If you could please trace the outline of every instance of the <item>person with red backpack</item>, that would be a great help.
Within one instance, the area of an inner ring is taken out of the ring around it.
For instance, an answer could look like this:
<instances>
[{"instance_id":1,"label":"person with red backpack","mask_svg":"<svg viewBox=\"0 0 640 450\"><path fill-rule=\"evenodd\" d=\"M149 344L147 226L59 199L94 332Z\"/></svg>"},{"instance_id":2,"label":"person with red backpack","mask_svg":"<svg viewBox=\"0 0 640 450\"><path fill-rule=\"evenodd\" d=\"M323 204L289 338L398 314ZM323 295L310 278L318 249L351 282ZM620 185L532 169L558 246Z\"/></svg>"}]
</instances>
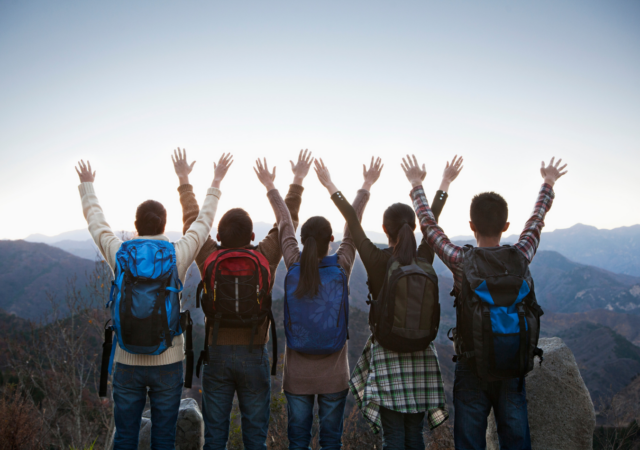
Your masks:
<instances>
[{"instance_id":1,"label":"person with red backpack","mask_svg":"<svg viewBox=\"0 0 640 450\"><path fill-rule=\"evenodd\" d=\"M295 234L294 223L269 174L267 167L258 160L256 173L268 191L267 195L278 220L280 241L285 264L288 270L285 287L284 321L286 341L283 381L283 388L287 401L289 449L309 449L313 419L313 412L316 395L319 408L319 442L322 450L333 450L342 448L343 417L348 391L349 370L348 357L348 281L355 261L356 249L348 228L344 228L343 239L335 254L329 255L330 244L334 239L330 223L323 216L310 217L301 228L301 240L304 247L301 253ZM360 219L369 200L369 190L379 177L382 167L377 163L364 173L364 183L353 204ZM328 168L316 166L316 172L328 177Z\"/></svg>"},{"instance_id":2,"label":"person with red backpack","mask_svg":"<svg viewBox=\"0 0 640 450\"><path fill-rule=\"evenodd\" d=\"M225 213L219 222L216 241L209 236L195 259L202 278L198 291L197 300L205 313L205 350L201 353L197 373L203 363L202 385L203 389L203 416L205 424L205 450L221 450L226 448L229 434L230 418L234 395L238 395L244 448L248 450L265 449L270 415L271 385L269 372L268 333L271 323L273 344L277 342L271 311L271 293L278 265L282 258L277 223L257 246L250 245L255 238L252 220L247 212L238 207ZM186 151L177 150L173 164L180 183L178 190L183 211L184 232L188 229L199 214L199 207L188 178L195 162L187 164ZM297 162L290 161L294 178L284 202L294 230L297 226L304 179L308 173L312 160L311 152L301 150ZM276 368L278 355L275 344L272 369ZM273 181L276 169L267 176Z\"/></svg>"}]
</instances>

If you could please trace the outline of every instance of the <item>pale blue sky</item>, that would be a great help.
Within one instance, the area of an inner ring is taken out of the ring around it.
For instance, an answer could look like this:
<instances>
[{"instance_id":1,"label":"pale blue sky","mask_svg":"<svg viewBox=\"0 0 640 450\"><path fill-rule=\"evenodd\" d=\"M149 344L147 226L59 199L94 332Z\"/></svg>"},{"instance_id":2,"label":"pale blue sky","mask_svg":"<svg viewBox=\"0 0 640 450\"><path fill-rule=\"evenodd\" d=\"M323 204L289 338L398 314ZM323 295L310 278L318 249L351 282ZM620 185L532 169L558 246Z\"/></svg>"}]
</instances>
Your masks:
<instances>
[{"instance_id":1,"label":"pale blue sky","mask_svg":"<svg viewBox=\"0 0 640 450\"><path fill-rule=\"evenodd\" d=\"M560 155L570 164L570 173L558 182L556 202L546 222L548 231L581 222L605 229L639 223L640 149L640 1L538 1L294 2L148 1L128 2L0 1L0 238L18 239L35 232L54 234L86 226L81 211L74 164L79 158L90 159L97 170L96 189L112 227L132 230L135 206L149 197L163 202L169 211L168 229L180 230L181 216L170 153L178 145L198 161L191 180L201 201L212 177L212 161L227 150L237 157L224 185L218 216L231 207L244 206L256 220L273 221L273 214L250 165L256 157L266 155L278 168L277 185L283 193L291 179L288 161L303 147L324 158L338 187L351 199L361 183L361 166L372 154L383 158L386 165L364 217L364 228L379 231L383 208L396 201L409 202L409 187L399 166L400 155L411 151L427 164L429 198L438 185L445 160L457 153L465 156L465 169L454 185L440 223L451 235L468 234L468 203L475 192L497 190L509 201L513 231L517 233L529 214L541 180L538 171L541 160ZM313 174L306 181L301 216L326 215L338 229L344 222Z\"/></svg>"}]
</instances>

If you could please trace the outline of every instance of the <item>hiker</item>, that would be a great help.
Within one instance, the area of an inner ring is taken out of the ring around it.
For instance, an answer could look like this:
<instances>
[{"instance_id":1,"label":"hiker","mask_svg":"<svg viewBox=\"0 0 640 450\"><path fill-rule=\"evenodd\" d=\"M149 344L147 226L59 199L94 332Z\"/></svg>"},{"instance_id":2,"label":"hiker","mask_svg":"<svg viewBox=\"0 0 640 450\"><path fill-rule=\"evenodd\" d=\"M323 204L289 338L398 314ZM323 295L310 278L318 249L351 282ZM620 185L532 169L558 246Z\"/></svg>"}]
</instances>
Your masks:
<instances>
[{"instance_id":1,"label":"hiker","mask_svg":"<svg viewBox=\"0 0 640 450\"><path fill-rule=\"evenodd\" d=\"M390 337L370 335L349 382L350 389L364 417L376 434L383 429L383 449L424 449L423 426L426 414L431 430L440 425L449 417L445 407L444 388L436 351L432 342L439 320L439 314L433 314L430 335L416 342L396 337L393 341L387 338L384 344L393 347L396 343L398 352L384 347L380 339ZM331 195L333 201L346 220L354 242L367 272L372 308L370 315L370 324L378 335L373 319L375 315L374 306L383 301L388 275L402 266L417 264L434 277L435 273L431 267L434 257L433 252L424 240L417 249L414 231L416 227L416 218L412 208L407 204L396 203L388 207L383 214L383 230L388 238L388 248L382 249L368 239L353 208L330 180L321 180ZM447 199L450 183L454 181L462 169L463 158L454 157L453 161L446 166L440 187L434 198L434 215L438 218ZM405 316L396 321L393 313L391 317L396 325L407 322L412 314L417 318L430 313L428 306L414 303L411 308L407 308L409 294L405 290L404 299L395 299L406 306L396 304L395 311L404 311ZM434 284L430 300L438 304L437 284ZM416 343L420 350L413 351Z\"/></svg>"},{"instance_id":2,"label":"hiker","mask_svg":"<svg viewBox=\"0 0 640 450\"><path fill-rule=\"evenodd\" d=\"M280 224L279 231L284 261L288 271L285 284L284 325L287 339L285 353L283 380L283 388L287 401L289 449L308 449L311 440L314 404L317 396L319 411L319 445L324 450L338 449L342 447L343 418L348 390L349 371L347 338L348 334L348 281L355 259L356 250L348 230L345 226L343 239L334 255L329 255L330 243L334 241L331 225L324 217L316 216L306 220L301 229L301 240L304 247L301 253L295 234L292 221L283 201L274 186L266 165L258 161L256 172L268 191L267 195ZM380 167L373 167L365 174L363 187L358 192L354 203L357 214L361 217L369 197L369 189L379 176ZM323 166L319 168L316 161L316 172L319 177L329 177L328 170Z\"/></svg>"},{"instance_id":3,"label":"hiker","mask_svg":"<svg viewBox=\"0 0 640 450\"><path fill-rule=\"evenodd\" d=\"M282 257L277 222L257 247L250 244L255 238L252 220L247 212L236 207L223 215L218 226L216 241L209 236L196 257L196 262L204 281L202 289L204 295L201 303L206 315L206 350L200 362L205 363L202 377L203 417L205 424L205 450L225 449L229 437L230 417L234 396L237 392L241 418L243 446L246 450L265 449L270 415L271 385L267 344L269 339L269 327L275 325L270 315L271 293L278 265ZM180 185L178 189L182 206L185 233L199 214L199 207L188 178L195 162L188 164L186 152L178 150L173 158ZM294 178L284 202L291 216L294 229L298 226L298 214L304 189L302 185L311 165L312 155L308 150L301 150L296 163L290 161ZM229 295L225 295L225 274L215 268L225 269L226 263L247 266L236 292L237 277L232 278ZM244 287L259 265L262 273L261 295L255 296L256 287ZM236 297L244 296L249 301L238 302L238 311L243 313L245 321L235 319ZM273 369L275 369L278 358L277 347L273 354ZM230 304L231 314L224 314L224 304ZM216 312L222 314L216 331ZM251 308L257 309L253 323ZM215 299L210 296L216 290ZM275 332L272 338L277 343ZM275 168L271 177L275 179ZM208 288L209 298L204 292ZM218 311L213 311L214 303Z\"/></svg>"},{"instance_id":4,"label":"hiker","mask_svg":"<svg viewBox=\"0 0 640 450\"><path fill-rule=\"evenodd\" d=\"M114 440L114 450L137 449L142 413L149 395L152 421L151 449L175 449L176 427L183 385L183 362L184 355L179 293L187 271L210 231L221 193L220 186L232 162L232 155L223 155L214 167L214 178L197 219L181 239L171 244L165 235L166 211L162 204L149 199L138 206L135 221L137 238L123 243L112 230L106 220L93 187L95 175L89 162L80 161L76 169L81 181L79 188L83 210L92 237L100 252L116 276L110 301L117 340L111 357L116 366L113 381L114 416L116 430ZM173 306L171 311L165 310L166 300ZM106 377L100 388L106 387ZM112 332L107 329L109 340Z\"/></svg>"},{"instance_id":5,"label":"hiker","mask_svg":"<svg viewBox=\"0 0 640 450\"><path fill-rule=\"evenodd\" d=\"M453 273L456 314L456 328L452 330L456 357L454 389L455 422L454 427L455 449L460 450L486 449L487 418L492 408L495 415L501 450L531 450L524 375L533 369L534 356L542 356L542 351L537 346L542 311L536 301L533 284L528 267L538 247L545 216L553 203L555 182L566 173L566 164L560 168L561 160L554 164L554 157L548 165L543 162L540 171L544 180L533 211L516 244L500 246L501 235L509 228L507 202L496 192L487 192L476 195L471 202L469 223L478 247L470 246L461 247L452 243L437 223L436 218L425 197L422 183L426 175L425 166L419 167L417 159L407 156L401 164L412 187L411 197L425 237L429 245Z\"/></svg>"}]
</instances>

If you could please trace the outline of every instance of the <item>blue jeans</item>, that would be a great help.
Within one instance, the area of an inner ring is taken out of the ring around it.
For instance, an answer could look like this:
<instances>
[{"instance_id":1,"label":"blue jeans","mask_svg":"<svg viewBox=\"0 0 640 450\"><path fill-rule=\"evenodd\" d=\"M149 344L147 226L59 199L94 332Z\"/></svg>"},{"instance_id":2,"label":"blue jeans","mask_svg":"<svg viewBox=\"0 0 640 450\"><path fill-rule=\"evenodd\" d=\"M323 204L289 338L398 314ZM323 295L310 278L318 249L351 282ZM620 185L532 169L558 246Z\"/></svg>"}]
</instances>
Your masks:
<instances>
[{"instance_id":1,"label":"blue jeans","mask_svg":"<svg viewBox=\"0 0 640 450\"><path fill-rule=\"evenodd\" d=\"M271 385L270 378L269 353L266 346L254 346L252 354L249 350L249 346L239 345L209 346L209 363L204 366L202 379L203 387L202 410L205 426L205 441L204 450L224 450L228 441L231 413L234 395L237 391L241 416L242 437L245 450L265 450L269 422Z\"/></svg>"},{"instance_id":2,"label":"blue jeans","mask_svg":"<svg viewBox=\"0 0 640 450\"><path fill-rule=\"evenodd\" d=\"M175 449L176 427L182 391L183 379L183 366L181 361L173 364L160 366L133 366L116 363L113 381L114 415L116 430L114 441L114 450L134 450L138 448L138 442L142 413L146 403L147 393L150 399L152 428L151 433L151 446L153 450Z\"/></svg>"},{"instance_id":3,"label":"blue jeans","mask_svg":"<svg viewBox=\"0 0 640 450\"><path fill-rule=\"evenodd\" d=\"M322 450L333 450L342 448L343 419L348 389L332 394L317 394L319 409L319 443ZM308 450L312 435L313 414L315 395L295 395L285 391L287 402L289 450Z\"/></svg>"},{"instance_id":4,"label":"blue jeans","mask_svg":"<svg viewBox=\"0 0 640 450\"><path fill-rule=\"evenodd\" d=\"M526 392L523 385L522 392L518 392L519 379L515 379L487 383L487 389L483 390L480 381L465 362L457 362L455 371L454 392L455 420L454 427L455 446L456 450L484 450L486 446L486 439L487 419L493 406L501 450L531 450L531 443L527 409Z\"/></svg>"},{"instance_id":5,"label":"blue jeans","mask_svg":"<svg viewBox=\"0 0 640 450\"><path fill-rule=\"evenodd\" d=\"M383 437L383 450L424 450L425 446L423 436L423 431L425 412L409 414L397 412L381 406L379 407L382 425Z\"/></svg>"}]
</instances>

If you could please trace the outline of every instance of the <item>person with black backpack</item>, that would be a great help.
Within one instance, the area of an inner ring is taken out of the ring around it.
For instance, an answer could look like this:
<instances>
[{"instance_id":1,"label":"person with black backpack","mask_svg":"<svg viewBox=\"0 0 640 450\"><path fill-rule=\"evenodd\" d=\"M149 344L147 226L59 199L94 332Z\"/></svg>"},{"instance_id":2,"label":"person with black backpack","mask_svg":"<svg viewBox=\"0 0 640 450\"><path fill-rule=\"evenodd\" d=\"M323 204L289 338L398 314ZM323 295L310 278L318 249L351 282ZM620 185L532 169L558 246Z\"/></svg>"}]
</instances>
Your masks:
<instances>
[{"instance_id":1,"label":"person with black backpack","mask_svg":"<svg viewBox=\"0 0 640 450\"><path fill-rule=\"evenodd\" d=\"M501 450L531 450L524 376L533 369L534 357L538 356L542 365L542 350L537 347L542 311L536 300L534 286L529 267L539 244L545 216L551 207L554 197L553 185L565 172L566 164L560 167L561 159L554 164L554 157L548 166L543 162L540 171L544 180L532 213L515 245L500 245L501 235L509 228L507 203L498 193L487 192L476 195L470 204L470 227L477 241L477 248L470 245L462 247L453 244L439 226L424 194L422 183L426 175L425 165L420 168L416 158L407 156L402 165L406 175L413 188L410 194L426 240L435 252L453 273L456 314L456 328L451 330L456 354L454 390L455 421L454 426L455 449L460 450L482 450L486 448L487 417L493 407Z\"/></svg>"},{"instance_id":2,"label":"person with black backpack","mask_svg":"<svg viewBox=\"0 0 640 450\"><path fill-rule=\"evenodd\" d=\"M223 155L214 167L214 179L208 191L199 215L182 238L172 244L164 234L167 210L158 201L148 200L138 206L135 221L137 237L125 242L118 238L108 224L93 187L95 176L90 164L80 161L76 169L81 181L79 188L83 210L90 233L101 254L115 275L108 304L111 310L111 325L106 327L100 384L100 397L107 394L107 370L116 369L113 378L114 418L115 424L114 450L137 449L142 414L148 397L150 401L152 422L151 449L175 449L176 427L183 385L183 332L187 330L187 353L189 349L191 321L187 311L181 312L181 292L186 273L211 229L221 193L219 186L232 162L231 155ZM189 362L193 366L192 355L187 354L185 386L191 387ZM115 334L116 343L112 346L112 334Z\"/></svg>"},{"instance_id":3,"label":"person with black backpack","mask_svg":"<svg viewBox=\"0 0 640 450\"><path fill-rule=\"evenodd\" d=\"M225 213L220 220L215 241L209 236L195 259L202 278L197 295L198 306L205 312L205 348L201 353L197 369L198 377L202 363L202 401L205 426L205 450L225 450L229 436L230 419L234 396L237 393L241 417L242 438L245 450L265 449L270 415L271 385L267 344L269 339L269 327L272 326L273 360L270 373L274 376L278 359L277 336L271 312L271 294L279 262L282 258L277 222L257 247L250 244L255 238L252 220L247 212L239 208L233 208ZM199 215L199 207L189 180L189 174L195 162L188 164L186 151L178 150L174 157L174 167L180 183L178 190L183 212L184 233ZM292 218L293 228L297 228L303 189L302 185L312 162L312 153L301 149L296 163L290 161L294 178L284 202ZM272 182L275 177L275 169L269 176Z\"/></svg>"},{"instance_id":4,"label":"person with black backpack","mask_svg":"<svg viewBox=\"0 0 640 450\"><path fill-rule=\"evenodd\" d=\"M330 245L334 240L330 223L323 217L317 216L309 218L301 227L301 240L304 247L301 253L295 234L293 223L286 207L268 174L267 168L258 161L257 166L258 177L268 190L268 197L278 220L281 246L285 264L288 270L285 281L284 322L286 341L283 381L283 388L287 401L289 449L309 449L314 418L313 413L316 396L319 409L319 443L322 450L334 450L342 447L343 418L348 390L349 369L348 358L348 321L349 317L348 290L349 277L355 261L356 250L348 229L345 225L343 239L334 255L329 255ZM354 204L358 217L362 216L369 197L369 189L379 177L380 166L376 166L365 172L363 188L358 191ZM328 169L315 165L319 177L328 176Z\"/></svg>"},{"instance_id":5,"label":"person with black backpack","mask_svg":"<svg viewBox=\"0 0 640 450\"><path fill-rule=\"evenodd\" d=\"M371 307L368 321L372 332L348 384L364 417L376 433L383 430L383 449L424 449L423 426L426 415L431 430L448 419L442 378L435 348L432 342L437 333L439 322L438 281L432 266L434 253L423 239L417 250L415 237L416 217L410 205L395 203L386 209L383 216L383 229L388 238L388 248L382 249L368 239L353 208L329 178L321 178L321 182L328 190L336 206L344 216L367 273ZM447 163L441 184L434 201L434 214L438 218L447 199L450 183L456 179L462 167L462 158L454 158L451 164Z\"/></svg>"}]
</instances>

